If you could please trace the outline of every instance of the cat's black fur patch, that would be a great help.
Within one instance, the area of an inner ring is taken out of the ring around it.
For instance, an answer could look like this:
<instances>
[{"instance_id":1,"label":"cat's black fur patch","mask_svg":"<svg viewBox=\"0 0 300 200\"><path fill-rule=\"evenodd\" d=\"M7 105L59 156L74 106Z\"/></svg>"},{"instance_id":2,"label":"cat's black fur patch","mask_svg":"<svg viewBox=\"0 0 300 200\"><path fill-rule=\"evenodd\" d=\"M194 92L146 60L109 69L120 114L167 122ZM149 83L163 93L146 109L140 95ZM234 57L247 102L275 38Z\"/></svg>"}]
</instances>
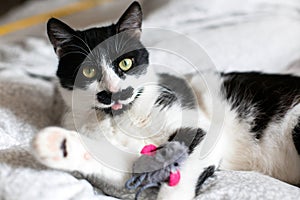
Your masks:
<instances>
[{"instance_id":1,"label":"cat's black fur patch","mask_svg":"<svg viewBox=\"0 0 300 200\"><path fill-rule=\"evenodd\" d=\"M172 91L167 88L161 88L160 90L160 94L157 99L155 103L156 106L161 107L161 109L167 108L172 106L177 100L176 94Z\"/></svg>"},{"instance_id":2,"label":"cat's black fur patch","mask_svg":"<svg viewBox=\"0 0 300 200\"><path fill-rule=\"evenodd\" d=\"M112 100L116 100L114 101L121 100L125 100L131 97L132 97L134 90L130 85L128 88L127 86L127 88L120 91L116 93L113 93L112 96Z\"/></svg>"},{"instance_id":3,"label":"cat's black fur patch","mask_svg":"<svg viewBox=\"0 0 300 200\"><path fill-rule=\"evenodd\" d=\"M169 137L168 141L177 141L182 142L187 146L189 150L188 153L191 154L197 145L204 139L205 133L202 129L198 128L181 128L179 129Z\"/></svg>"},{"instance_id":4,"label":"cat's black fur patch","mask_svg":"<svg viewBox=\"0 0 300 200\"><path fill-rule=\"evenodd\" d=\"M147 51L138 40L133 39L127 44L132 46L127 48L136 49L127 53L125 48L124 52L110 52L106 51L108 49L113 51L112 47L116 44L109 44L105 51L101 51L102 49L98 50L96 46L102 42L106 39L117 34L113 29L115 28L113 24L111 26L99 28L95 28L83 31L77 31L78 37L83 39L74 38L67 44L64 45L64 51L59 61L59 64L57 72L57 76L59 77L61 85L66 88L72 89L74 86L78 88L85 88L91 82L97 79L99 82L102 78L101 61L103 54L107 57L111 57L114 59L112 62L113 69L120 78L124 79L126 75L131 75L138 76L144 74L148 65L148 53ZM84 65L94 66L97 70L97 77L94 79L89 79L83 76L81 70ZM130 57L128 58L134 58L133 67L125 73L118 67L118 64L122 59ZM89 53L88 58L85 52ZM127 39L121 40L121 39L117 41L123 41ZM93 53L89 52L91 51L87 48L91 49ZM88 48L86 47L87 44Z\"/></svg>"},{"instance_id":5,"label":"cat's black fur patch","mask_svg":"<svg viewBox=\"0 0 300 200\"><path fill-rule=\"evenodd\" d=\"M168 74L160 74L159 77L159 83L163 88L167 88L170 92L166 93L166 90L162 90L162 94L157 101L157 102L162 102L157 104L161 105L160 104L164 107L170 106L176 100L178 100L182 107L191 109L195 108L195 97L193 93L191 88L190 88L185 80L175 76ZM162 98L164 97L168 98L165 100Z\"/></svg>"},{"instance_id":6,"label":"cat's black fur patch","mask_svg":"<svg viewBox=\"0 0 300 200\"><path fill-rule=\"evenodd\" d=\"M294 105L300 101L300 78L290 75L286 75L264 74L256 72L250 72L246 73L235 73L221 74L224 79L222 90L225 97L232 105L232 109L236 109L241 119L244 119L251 115L255 119L250 123L251 127L250 131L254 133L254 137L259 140L262 136L263 132L271 121L275 122L281 120L289 109Z\"/></svg>"},{"instance_id":7,"label":"cat's black fur patch","mask_svg":"<svg viewBox=\"0 0 300 200\"><path fill-rule=\"evenodd\" d=\"M299 116L298 121L297 125L294 128L292 132L292 136L295 147L299 155L300 155L300 117Z\"/></svg>"},{"instance_id":8,"label":"cat's black fur patch","mask_svg":"<svg viewBox=\"0 0 300 200\"><path fill-rule=\"evenodd\" d=\"M134 89L132 87L128 87L128 88L122 90L116 93L106 92L108 91L102 91L96 94L97 96L97 100L101 103L108 105L111 104L112 101L125 100L131 97L132 97Z\"/></svg>"},{"instance_id":9,"label":"cat's black fur patch","mask_svg":"<svg viewBox=\"0 0 300 200\"><path fill-rule=\"evenodd\" d=\"M135 100L143 93L144 89L142 87L138 92L136 96L135 95L135 99L129 104L125 105L123 105L123 108L119 110L112 110L111 107L107 108L100 108L94 107L94 109L99 110L103 112L112 116L120 115L121 114L130 109ZM110 99L111 101L111 98Z\"/></svg>"},{"instance_id":10,"label":"cat's black fur patch","mask_svg":"<svg viewBox=\"0 0 300 200\"><path fill-rule=\"evenodd\" d=\"M57 73L61 86L67 89L72 90L74 87L84 89L92 82L96 80L100 81L102 77L101 63L103 56L111 61L110 65L118 76L123 79L127 76L139 76L145 73L148 65L148 59L149 55L147 51L140 41L140 35L142 19L142 13L140 5L134 1L121 17L117 23L112 25L98 28L93 28L81 31L77 30L74 30L66 24L54 18L50 19L47 24L47 32L50 40L59 58L59 63ZM82 67L86 66L86 65L94 67L97 71L97 75L92 79L86 78L82 73ZM133 66L126 72L122 71L118 66L120 61L125 58L131 58L133 61Z\"/></svg>"},{"instance_id":11,"label":"cat's black fur patch","mask_svg":"<svg viewBox=\"0 0 300 200\"><path fill-rule=\"evenodd\" d=\"M97 100L101 103L108 105L110 105L112 100L112 93L106 91L102 91L96 94L97 98Z\"/></svg>"},{"instance_id":12,"label":"cat's black fur patch","mask_svg":"<svg viewBox=\"0 0 300 200\"><path fill-rule=\"evenodd\" d=\"M200 194L200 190L203 184L206 180L214 175L215 171L216 171L215 166L210 166L205 169L204 170L199 177L197 183L195 190L195 196L198 196Z\"/></svg>"},{"instance_id":13,"label":"cat's black fur patch","mask_svg":"<svg viewBox=\"0 0 300 200\"><path fill-rule=\"evenodd\" d=\"M61 144L60 149L61 149L63 153L63 157L67 157L68 154L67 149L66 143L66 139L64 139Z\"/></svg>"},{"instance_id":14,"label":"cat's black fur patch","mask_svg":"<svg viewBox=\"0 0 300 200\"><path fill-rule=\"evenodd\" d=\"M198 128L195 136L193 140L192 139L192 143L189 146L189 154L191 154L194 150L196 146L198 146L199 143L204 139L205 133L202 129Z\"/></svg>"}]
</instances>

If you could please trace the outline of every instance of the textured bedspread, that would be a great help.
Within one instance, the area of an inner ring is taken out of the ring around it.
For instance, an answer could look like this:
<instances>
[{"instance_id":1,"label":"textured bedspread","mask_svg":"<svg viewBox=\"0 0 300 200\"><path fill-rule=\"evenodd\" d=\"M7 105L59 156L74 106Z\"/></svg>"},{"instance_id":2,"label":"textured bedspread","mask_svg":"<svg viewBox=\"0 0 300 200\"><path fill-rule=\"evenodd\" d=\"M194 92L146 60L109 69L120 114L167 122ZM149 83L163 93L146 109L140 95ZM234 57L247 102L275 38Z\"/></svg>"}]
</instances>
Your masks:
<instances>
[{"instance_id":1,"label":"textured bedspread","mask_svg":"<svg viewBox=\"0 0 300 200\"><path fill-rule=\"evenodd\" d=\"M78 175L74 176L69 173L46 168L35 161L30 152L29 145L31 139L38 130L49 125L58 125L61 112L61 105L53 83L27 76L25 70L33 73L53 76L56 65L56 58L48 42L41 39L29 39L20 44L1 44L0 50L0 199L15 200L32 200L103 199L115 199L102 194L97 186L102 186L96 180L92 184ZM218 69L227 71L236 70L261 70L269 72L290 72L300 74L300 67L297 61L300 57L300 2L296 0L259 0L246 1L228 0L223 2L214 0L184 0L171 0L162 7L152 10L147 10L149 14L145 20L145 27L162 27L178 31L186 34L204 48ZM300 189L269 177L252 172L230 172L218 171L215 176L207 180L200 191L199 199L300 199ZM152 59L157 62L168 60L168 64L176 66L176 60L167 59L167 55L154 53ZM149 41L155 44L166 42L172 43L172 38L165 37L164 39L153 36ZM120 192L110 187L102 188L105 192L119 196ZM211 67L200 59L195 61L204 69ZM146 3L146 9L152 8L156 1ZM129 199L132 195L122 197Z\"/></svg>"}]
</instances>

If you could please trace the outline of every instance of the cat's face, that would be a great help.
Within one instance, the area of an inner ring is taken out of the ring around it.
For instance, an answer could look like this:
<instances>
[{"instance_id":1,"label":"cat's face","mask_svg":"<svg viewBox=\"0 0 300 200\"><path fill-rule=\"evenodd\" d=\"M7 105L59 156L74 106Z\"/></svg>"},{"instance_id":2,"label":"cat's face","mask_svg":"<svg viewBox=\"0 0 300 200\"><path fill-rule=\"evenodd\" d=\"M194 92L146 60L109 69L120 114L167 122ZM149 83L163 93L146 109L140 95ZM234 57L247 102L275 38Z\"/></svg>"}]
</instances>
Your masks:
<instances>
[{"instance_id":1,"label":"cat's face","mask_svg":"<svg viewBox=\"0 0 300 200\"><path fill-rule=\"evenodd\" d=\"M140 87L143 77L147 75L148 59L148 52L140 41L142 17L142 13L140 5L136 2L133 2L121 17L117 23L112 25L98 28L93 28L81 31L76 31L62 22L53 18L48 21L47 30L49 38L59 59L59 63L57 73L61 86L65 89L62 93L69 93L80 90L85 91L86 98L95 99L93 105L86 105L92 108L101 109L109 113L112 111L122 111L128 108L135 99L139 96L143 89ZM65 102L71 105L73 102Z\"/></svg>"}]
</instances>

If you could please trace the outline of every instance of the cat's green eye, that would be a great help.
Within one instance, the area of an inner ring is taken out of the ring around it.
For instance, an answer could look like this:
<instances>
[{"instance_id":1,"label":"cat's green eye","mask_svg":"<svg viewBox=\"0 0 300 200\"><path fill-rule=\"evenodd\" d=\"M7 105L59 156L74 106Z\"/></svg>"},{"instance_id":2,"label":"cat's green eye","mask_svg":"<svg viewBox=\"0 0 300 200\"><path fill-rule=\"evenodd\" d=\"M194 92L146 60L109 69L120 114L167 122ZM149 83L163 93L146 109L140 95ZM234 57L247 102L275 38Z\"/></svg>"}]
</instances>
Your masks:
<instances>
[{"instance_id":1,"label":"cat's green eye","mask_svg":"<svg viewBox=\"0 0 300 200\"><path fill-rule=\"evenodd\" d=\"M84 67L83 68L83 72L82 70L83 75L87 78L91 78L95 77L96 73L96 69L92 67L88 66Z\"/></svg>"},{"instance_id":2,"label":"cat's green eye","mask_svg":"<svg viewBox=\"0 0 300 200\"><path fill-rule=\"evenodd\" d=\"M119 64L120 69L124 71L128 71L132 66L133 64L132 59L126 58L122 60Z\"/></svg>"}]
</instances>

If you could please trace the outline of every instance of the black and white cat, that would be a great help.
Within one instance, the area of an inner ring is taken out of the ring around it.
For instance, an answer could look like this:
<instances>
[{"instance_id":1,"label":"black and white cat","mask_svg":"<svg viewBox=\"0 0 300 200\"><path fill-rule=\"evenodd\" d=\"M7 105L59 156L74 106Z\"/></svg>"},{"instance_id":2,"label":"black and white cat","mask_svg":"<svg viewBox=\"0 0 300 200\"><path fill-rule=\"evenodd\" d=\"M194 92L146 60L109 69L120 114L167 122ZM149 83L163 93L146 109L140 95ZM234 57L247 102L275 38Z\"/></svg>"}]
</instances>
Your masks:
<instances>
[{"instance_id":1,"label":"black and white cat","mask_svg":"<svg viewBox=\"0 0 300 200\"><path fill-rule=\"evenodd\" d=\"M89 154L82 143L78 132L100 143L105 140L125 151L136 153L136 157L120 157L120 162L131 168L142 147L148 144L162 145L176 139L177 134L190 139L184 143L189 147L189 156L181 169L181 180L177 186L173 187L163 184L158 195L158 199L191 199L195 197L197 181L206 166L215 165L221 169L242 170L254 170L274 177L292 184L300 184L300 78L289 75L276 75L251 72L247 73L204 73L205 81L198 76L188 75L184 79L167 74L156 74L148 62L149 53L140 41L142 18L142 12L139 3L133 2L116 24L99 28L93 28L81 31L74 30L62 22L53 18L49 20L47 26L49 38L59 59L57 74L60 82L60 91L68 108L63 120L63 128L49 127L40 131L33 140L33 149L36 156L46 166L69 171L76 170L86 174L93 174L117 187L124 187L125 182L130 177L130 173L112 168L99 161ZM203 141L211 135L218 136L213 148L205 159L199 159ZM110 151L104 148L104 152L109 155Z\"/></svg>"}]
</instances>

